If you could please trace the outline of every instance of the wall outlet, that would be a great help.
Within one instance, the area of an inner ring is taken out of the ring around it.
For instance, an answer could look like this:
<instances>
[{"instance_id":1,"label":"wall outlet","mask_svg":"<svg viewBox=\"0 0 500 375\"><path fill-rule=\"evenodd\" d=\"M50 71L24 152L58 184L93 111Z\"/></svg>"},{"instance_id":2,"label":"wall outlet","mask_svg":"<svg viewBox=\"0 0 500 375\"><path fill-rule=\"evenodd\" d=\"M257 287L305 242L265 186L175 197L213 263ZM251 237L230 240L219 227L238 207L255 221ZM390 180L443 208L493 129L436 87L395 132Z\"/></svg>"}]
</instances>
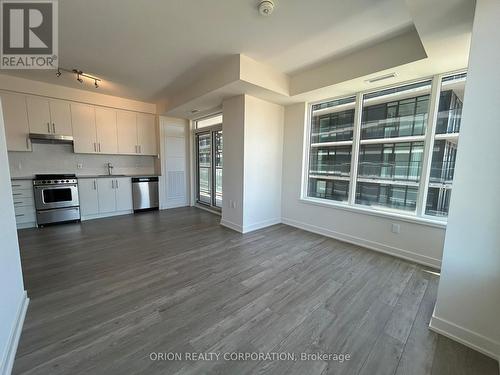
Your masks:
<instances>
[{"instance_id":1,"label":"wall outlet","mask_svg":"<svg viewBox=\"0 0 500 375\"><path fill-rule=\"evenodd\" d=\"M82 169L83 168L83 164L81 163L77 163L77 169Z\"/></svg>"},{"instance_id":2,"label":"wall outlet","mask_svg":"<svg viewBox=\"0 0 500 375\"><path fill-rule=\"evenodd\" d=\"M400 224L397 224L393 223L391 229L392 233L399 234L400 232Z\"/></svg>"}]
</instances>

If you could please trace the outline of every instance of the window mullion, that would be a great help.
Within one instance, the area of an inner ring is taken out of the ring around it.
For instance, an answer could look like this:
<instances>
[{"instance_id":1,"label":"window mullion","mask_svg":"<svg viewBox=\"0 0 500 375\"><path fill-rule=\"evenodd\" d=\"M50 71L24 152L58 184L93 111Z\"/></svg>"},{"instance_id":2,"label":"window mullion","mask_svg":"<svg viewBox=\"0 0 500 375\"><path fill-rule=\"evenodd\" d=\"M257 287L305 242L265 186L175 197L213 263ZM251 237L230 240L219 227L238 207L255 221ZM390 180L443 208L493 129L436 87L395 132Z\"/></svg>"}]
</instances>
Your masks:
<instances>
[{"instance_id":1,"label":"window mullion","mask_svg":"<svg viewBox=\"0 0 500 375\"><path fill-rule=\"evenodd\" d=\"M432 157L432 152L434 144L434 139L438 112L439 100L441 85L441 74L433 77L429 108L429 113L427 125L427 129L425 139L421 175L417 200L417 216L422 216L425 211L431 167Z\"/></svg>"},{"instance_id":2,"label":"window mullion","mask_svg":"<svg viewBox=\"0 0 500 375\"><path fill-rule=\"evenodd\" d=\"M356 96L355 110L354 117L353 139L351 161L351 173L350 177L349 190L348 202L351 206L355 203L356 185L358 166L359 150L360 146L361 130L362 110L362 106L363 96L360 92Z\"/></svg>"}]
</instances>

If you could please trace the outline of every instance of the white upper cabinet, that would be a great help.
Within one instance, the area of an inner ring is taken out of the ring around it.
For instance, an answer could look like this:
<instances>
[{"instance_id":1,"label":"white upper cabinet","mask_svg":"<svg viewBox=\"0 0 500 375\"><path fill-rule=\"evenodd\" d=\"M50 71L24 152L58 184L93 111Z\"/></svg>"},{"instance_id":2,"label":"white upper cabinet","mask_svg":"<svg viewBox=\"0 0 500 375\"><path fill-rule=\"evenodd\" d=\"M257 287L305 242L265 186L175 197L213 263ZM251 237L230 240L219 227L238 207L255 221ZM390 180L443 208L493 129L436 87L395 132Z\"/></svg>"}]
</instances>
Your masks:
<instances>
[{"instance_id":1,"label":"white upper cabinet","mask_svg":"<svg viewBox=\"0 0 500 375\"><path fill-rule=\"evenodd\" d=\"M48 134L52 134L52 128L50 116L49 104L48 99L41 97L28 96L26 99L30 133Z\"/></svg>"},{"instance_id":2,"label":"white upper cabinet","mask_svg":"<svg viewBox=\"0 0 500 375\"><path fill-rule=\"evenodd\" d=\"M138 154L137 131L137 118L136 113L127 111L117 111L117 124L118 154Z\"/></svg>"},{"instance_id":3,"label":"white upper cabinet","mask_svg":"<svg viewBox=\"0 0 500 375\"><path fill-rule=\"evenodd\" d=\"M53 99L49 99L42 97L28 96L26 100L27 102L28 116L30 132L34 133L47 134L72 135L71 113L70 108L70 103L66 101Z\"/></svg>"},{"instance_id":4,"label":"white upper cabinet","mask_svg":"<svg viewBox=\"0 0 500 375\"><path fill-rule=\"evenodd\" d=\"M23 95L7 93L1 93L2 105L8 151L31 151L31 144L28 138L29 130L28 116L27 113L26 97Z\"/></svg>"},{"instance_id":5,"label":"white upper cabinet","mask_svg":"<svg viewBox=\"0 0 500 375\"><path fill-rule=\"evenodd\" d=\"M74 146L74 153L97 153L96 127L96 123L94 107L89 105L75 103L71 103L71 118L73 126Z\"/></svg>"},{"instance_id":6,"label":"white upper cabinet","mask_svg":"<svg viewBox=\"0 0 500 375\"><path fill-rule=\"evenodd\" d=\"M49 99L50 116L51 120L52 133L62 135L73 135L71 120L71 116L70 103L66 101L53 99Z\"/></svg>"},{"instance_id":7,"label":"white upper cabinet","mask_svg":"<svg viewBox=\"0 0 500 375\"><path fill-rule=\"evenodd\" d=\"M117 111L112 109L105 108L99 107L95 107L95 111L96 127L98 150L100 153L111 154L117 154L118 152L117 118Z\"/></svg>"},{"instance_id":8,"label":"white upper cabinet","mask_svg":"<svg viewBox=\"0 0 500 375\"><path fill-rule=\"evenodd\" d=\"M7 137L8 151L32 151L29 133L36 133L40 134L74 136L74 153L109 154L143 155L158 156L157 124L155 115L92 105L32 95L27 95L4 92L0 92L2 100Z\"/></svg>"},{"instance_id":9,"label":"white upper cabinet","mask_svg":"<svg viewBox=\"0 0 500 375\"><path fill-rule=\"evenodd\" d=\"M138 138L137 142L139 147L139 153L143 155L157 155L157 141L156 132L155 115L147 114L137 113L137 130Z\"/></svg>"}]
</instances>

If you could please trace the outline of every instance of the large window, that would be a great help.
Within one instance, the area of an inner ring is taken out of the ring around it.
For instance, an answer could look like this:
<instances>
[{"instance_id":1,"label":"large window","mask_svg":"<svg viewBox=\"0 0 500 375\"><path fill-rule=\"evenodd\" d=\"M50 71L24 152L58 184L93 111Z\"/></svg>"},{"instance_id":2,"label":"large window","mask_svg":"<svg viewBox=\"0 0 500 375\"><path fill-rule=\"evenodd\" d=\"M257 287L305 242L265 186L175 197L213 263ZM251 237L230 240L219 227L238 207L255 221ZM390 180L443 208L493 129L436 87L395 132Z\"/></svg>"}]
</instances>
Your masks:
<instances>
[{"instance_id":1,"label":"large window","mask_svg":"<svg viewBox=\"0 0 500 375\"><path fill-rule=\"evenodd\" d=\"M452 186L461 120L462 107L466 75L465 73L446 77L442 79L435 132L433 139L432 155L431 162L429 183L425 211L427 215L446 217L448 212Z\"/></svg>"},{"instance_id":2,"label":"large window","mask_svg":"<svg viewBox=\"0 0 500 375\"><path fill-rule=\"evenodd\" d=\"M353 141L355 102L355 96L344 99L318 104L312 106L311 139L309 177L309 196L319 198L340 201L347 201L351 171L351 153Z\"/></svg>"},{"instance_id":3,"label":"large window","mask_svg":"<svg viewBox=\"0 0 500 375\"><path fill-rule=\"evenodd\" d=\"M311 110L308 157L307 186L305 193L307 197L378 210L398 212L413 215L433 217L447 217L460 127L462 103L466 74L462 73L395 87L350 97L313 104ZM436 90L432 90L433 82L441 86Z\"/></svg>"}]
</instances>

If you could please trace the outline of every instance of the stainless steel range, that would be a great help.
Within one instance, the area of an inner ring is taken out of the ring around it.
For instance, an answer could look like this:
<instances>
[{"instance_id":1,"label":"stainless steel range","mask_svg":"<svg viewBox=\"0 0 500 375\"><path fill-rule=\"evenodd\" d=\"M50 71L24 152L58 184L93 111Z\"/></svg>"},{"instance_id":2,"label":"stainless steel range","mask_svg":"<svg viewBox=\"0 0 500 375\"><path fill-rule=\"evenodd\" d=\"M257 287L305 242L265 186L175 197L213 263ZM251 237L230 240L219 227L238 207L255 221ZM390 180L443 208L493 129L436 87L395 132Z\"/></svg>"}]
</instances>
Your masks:
<instances>
[{"instance_id":1,"label":"stainless steel range","mask_svg":"<svg viewBox=\"0 0 500 375\"><path fill-rule=\"evenodd\" d=\"M37 223L39 227L46 224L59 223L73 221L80 221L80 212L77 177L73 174L46 174L42 175L36 175L33 181Z\"/></svg>"}]
</instances>

